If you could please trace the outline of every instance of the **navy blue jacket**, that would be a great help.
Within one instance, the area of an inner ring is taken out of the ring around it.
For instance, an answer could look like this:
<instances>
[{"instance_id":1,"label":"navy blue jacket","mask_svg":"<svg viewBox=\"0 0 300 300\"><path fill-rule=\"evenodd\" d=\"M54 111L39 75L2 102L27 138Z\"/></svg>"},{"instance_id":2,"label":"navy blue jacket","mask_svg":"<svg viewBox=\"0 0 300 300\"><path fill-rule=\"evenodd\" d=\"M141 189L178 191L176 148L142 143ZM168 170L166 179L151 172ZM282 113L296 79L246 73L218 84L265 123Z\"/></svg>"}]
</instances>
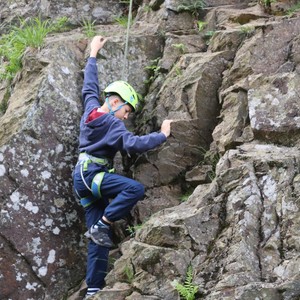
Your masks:
<instances>
[{"instance_id":1,"label":"navy blue jacket","mask_svg":"<svg viewBox=\"0 0 300 300\"><path fill-rule=\"evenodd\" d=\"M113 159L118 151L125 152L129 154L142 153L158 146L166 141L166 136L162 133L154 132L146 135L140 136L135 135L127 130L124 124L124 122L110 114L105 114L87 123L86 121L89 115L95 108L99 108L101 106L99 100L100 90L98 80L98 73L96 61L96 58L89 58L85 67L84 82L82 92L84 111L80 124L79 148L80 152L85 152L93 156L103 158Z\"/></svg>"}]
</instances>

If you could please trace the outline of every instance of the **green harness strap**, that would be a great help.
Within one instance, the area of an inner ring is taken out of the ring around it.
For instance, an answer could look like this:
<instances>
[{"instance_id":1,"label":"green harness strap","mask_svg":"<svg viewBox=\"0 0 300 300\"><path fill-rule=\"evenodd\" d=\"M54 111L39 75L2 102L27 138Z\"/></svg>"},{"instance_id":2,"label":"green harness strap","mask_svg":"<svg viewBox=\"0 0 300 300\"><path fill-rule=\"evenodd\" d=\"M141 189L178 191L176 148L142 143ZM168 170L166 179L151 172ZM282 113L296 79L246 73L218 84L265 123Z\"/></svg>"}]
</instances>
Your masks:
<instances>
[{"instance_id":1,"label":"green harness strap","mask_svg":"<svg viewBox=\"0 0 300 300\"><path fill-rule=\"evenodd\" d=\"M97 163L106 166L109 164L108 160L105 158L99 158L89 155L85 153L81 153L79 156L79 162L80 160L83 164L83 171L87 171L88 169L88 165L91 163Z\"/></svg>"}]
</instances>

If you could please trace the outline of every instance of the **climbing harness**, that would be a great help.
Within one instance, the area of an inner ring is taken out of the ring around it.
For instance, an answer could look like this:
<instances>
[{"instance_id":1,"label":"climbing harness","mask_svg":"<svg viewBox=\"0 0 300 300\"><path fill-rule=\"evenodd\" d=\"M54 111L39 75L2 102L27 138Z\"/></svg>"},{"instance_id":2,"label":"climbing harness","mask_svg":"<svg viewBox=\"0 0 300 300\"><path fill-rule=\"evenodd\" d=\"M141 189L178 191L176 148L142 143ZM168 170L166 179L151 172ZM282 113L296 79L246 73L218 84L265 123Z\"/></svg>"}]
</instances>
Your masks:
<instances>
[{"instance_id":1,"label":"climbing harness","mask_svg":"<svg viewBox=\"0 0 300 300\"><path fill-rule=\"evenodd\" d=\"M88 165L91 163L96 163L102 165L106 167L111 167L111 163L108 159L104 158L98 158L93 156L86 153L80 153L78 161L78 163L76 164L80 165L80 170L81 178L83 182L87 189L91 192L94 197L88 197L80 198L80 202L83 207L86 207L90 205L98 199L101 198L101 194L100 190L103 179L106 172L103 171L96 174L92 181L91 187L88 186L83 175L83 171L87 171L88 169ZM115 169L109 169L108 171L109 173L113 173Z\"/></svg>"},{"instance_id":2,"label":"climbing harness","mask_svg":"<svg viewBox=\"0 0 300 300\"><path fill-rule=\"evenodd\" d=\"M127 62L128 48L129 34L131 22L132 16L132 6L133 0L130 0L129 11L128 15L128 19L126 35L125 48L124 55L124 59L122 73L122 78L123 80L127 81L127 76L125 79L125 71Z\"/></svg>"}]
</instances>

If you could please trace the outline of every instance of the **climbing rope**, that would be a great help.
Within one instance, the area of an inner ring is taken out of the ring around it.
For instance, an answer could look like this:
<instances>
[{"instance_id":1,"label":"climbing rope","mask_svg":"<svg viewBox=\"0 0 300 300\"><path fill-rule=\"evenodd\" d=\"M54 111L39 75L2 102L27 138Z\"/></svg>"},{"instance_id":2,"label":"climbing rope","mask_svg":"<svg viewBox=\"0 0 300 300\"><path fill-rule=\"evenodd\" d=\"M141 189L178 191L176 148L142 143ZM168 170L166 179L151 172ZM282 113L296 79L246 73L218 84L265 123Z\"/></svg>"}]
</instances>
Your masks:
<instances>
[{"instance_id":1,"label":"climbing rope","mask_svg":"<svg viewBox=\"0 0 300 300\"><path fill-rule=\"evenodd\" d=\"M132 16L132 8L133 0L130 0L129 11L128 15L128 19L126 35L125 47L124 54L123 66L122 73L122 79L125 81L127 81L127 76L125 79L125 72L127 64L128 47L129 35L130 28Z\"/></svg>"}]
</instances>

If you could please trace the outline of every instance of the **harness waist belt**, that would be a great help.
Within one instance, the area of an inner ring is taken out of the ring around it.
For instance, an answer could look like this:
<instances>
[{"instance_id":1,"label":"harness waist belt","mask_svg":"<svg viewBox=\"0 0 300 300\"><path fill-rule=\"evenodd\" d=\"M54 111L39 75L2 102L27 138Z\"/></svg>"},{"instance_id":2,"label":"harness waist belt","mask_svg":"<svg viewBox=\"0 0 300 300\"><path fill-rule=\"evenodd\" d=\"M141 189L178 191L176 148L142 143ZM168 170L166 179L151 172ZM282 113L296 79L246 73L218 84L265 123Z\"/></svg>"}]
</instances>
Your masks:
<instances>
[{"instance_id":1,"label":"harness waist belt","mask_svg":"<svg viewBox=\"0 0 300 300\"><path fill-rule=\"evenodd\" d=\"M79 155L78 162L81 164L87 161L90 162L101 164L107 166L111 165L109 160L105 158L101 158L95 157L86 153L80 153Z\"/></svg>"}]
</instances>

